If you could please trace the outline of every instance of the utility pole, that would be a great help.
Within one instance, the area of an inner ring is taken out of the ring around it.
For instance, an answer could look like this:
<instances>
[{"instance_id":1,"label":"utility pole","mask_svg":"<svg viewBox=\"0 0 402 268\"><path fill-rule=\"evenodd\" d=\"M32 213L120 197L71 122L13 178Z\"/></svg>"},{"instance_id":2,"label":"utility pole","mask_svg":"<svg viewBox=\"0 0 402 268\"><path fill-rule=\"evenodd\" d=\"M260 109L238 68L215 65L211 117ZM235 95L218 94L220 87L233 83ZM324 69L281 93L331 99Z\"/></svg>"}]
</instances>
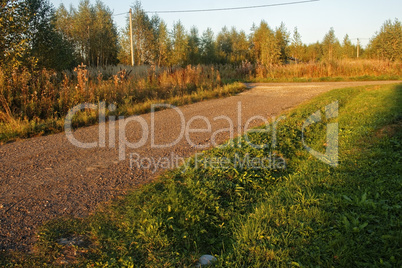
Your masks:
<instances>
[{"instance_id":1,"label":"utility pole","mask_svg":"<svg viewBox=\"0 0 402 268\"><path fill-rule=\"evenodd\" d=\"M134 49L133 38L133 34L132 17L132 10L131 7L129 12L130 28L130 41L131 47L130 45L131 49L131 61L133 67L135 63L134 58Z\"/></svg>"},{"instance_id":2,"label":"utility pole","mask_svg":"<svg viewBox=\"0 0 402 268\"><path fill-rule=\"evenodd\" d=\"M360 50L360 41L358 37L357 39L357 58L359 58Z\"/></svg>"}]
</instances>

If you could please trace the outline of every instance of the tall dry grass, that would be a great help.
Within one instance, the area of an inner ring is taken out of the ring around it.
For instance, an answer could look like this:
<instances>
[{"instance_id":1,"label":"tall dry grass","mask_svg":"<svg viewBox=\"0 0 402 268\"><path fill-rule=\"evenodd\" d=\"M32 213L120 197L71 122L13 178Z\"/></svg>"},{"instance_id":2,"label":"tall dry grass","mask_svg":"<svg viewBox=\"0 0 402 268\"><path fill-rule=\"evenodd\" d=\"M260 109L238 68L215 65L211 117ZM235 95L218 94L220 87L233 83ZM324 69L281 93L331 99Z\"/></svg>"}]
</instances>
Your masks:
<instances>
[{"instance_id":1,"label":"tall dry grass","mask_svg":"<svg viewBox=\"0 0 402 268\"><path fill-rule=\"evenodd\" d=\"M216 66L220 73L224 81L229 80L264 81L276 81L280 82L293 81L304 81L332 79L336 80L335 78L346 80L360 80L368 79L372 80L381 79L386 79L402 77L402 62L397 62L361 59L357 60L343 59L345 60L302 63L297 64L265 65L253 64L246 62L239 66L225 65L220 65Z\"/></svg>"},{"instance_id":2,"label":"tall dry grass","mask_svg":"<svg viewBox=\"0 0 402 268\"><path fill-rule=\"evenodd\" d=\"M256 66L255 71L249 79L274 79L291 80L297 78L309 79L320 78L360 78L364 79L364 77L373 79L381 77L398 77L402 76L402 63L398 62L371 60L348 60L344 60L327 62L320 62L297 64L292 64L272 66Z\"/></svg>"},{"instance_id":3,"label":"tall dry grass","mask_svg":"<svg viewBox=\"0 0 402 268\"><path fill-rule=\"evenodd\" d=\"M80 103L96 103L100 102L113 103L118 106L139 103L152 99L163 99L190 94L196 90L211 89L218 87L222 84L219 72L212 67L204 66L189 66L185 68L178 68L162 70L156 70L152 68L147 68L145 73L144 67L141 67L140 73L133 73L125 69L120 69L114 75L106 74L106 78L102 72L91 72L86 66L82 65L75 68L74 72L58 74L49 70L29 71L28 69L14 70L8 76L0 69L0 121L7 122L20 119L27 120L58 118L64 117L71 108Z\"/></svg>"}]
</instances>

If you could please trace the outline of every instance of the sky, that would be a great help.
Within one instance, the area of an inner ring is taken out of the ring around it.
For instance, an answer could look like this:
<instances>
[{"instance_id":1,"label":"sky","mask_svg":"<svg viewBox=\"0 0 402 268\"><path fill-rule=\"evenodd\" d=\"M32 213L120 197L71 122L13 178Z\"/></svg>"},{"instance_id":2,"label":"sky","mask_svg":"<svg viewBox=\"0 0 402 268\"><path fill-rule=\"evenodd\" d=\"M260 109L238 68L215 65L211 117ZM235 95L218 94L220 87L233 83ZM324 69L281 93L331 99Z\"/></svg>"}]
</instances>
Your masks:
<instances>
[{"instance_id":1,"label":"sky","mask_svg":"<svg viewBox=\"0 0 402 268\"><path fill-rule=\"evenodd\" d=\"M274 29L284 22L289 32L293 32L293 28L297 27L303 42L307 44L321 41L326 33L333 27L336 35L341 42L347 33L354 44L358 37L364 47L387 19L402 21L402 0L321 0L316 2L293 5L241 10L190 13L158 14L168 25L170 29L174 23L180 20L188 31L193 25L199 29L200 34L209 27L217 34L225 25L230 29L233 25L238 30L244 30L248 35L253 24L259 24L263 19ZM227 8L262 5L285 3L299 1L297 0L198 0L173 0L169 1L159 0L141 0L144 10L153 11ZM103 0L102 2L106 5L116 14L127 12L136 0ZM77 8L80 0L49 0L57 8L62 2L67 8L71 5ZM124 28L127 21L127 15L114 16L116 25L120 28ZM96 0L90 0L92 4Z\"/></svg>"}]
</instances>

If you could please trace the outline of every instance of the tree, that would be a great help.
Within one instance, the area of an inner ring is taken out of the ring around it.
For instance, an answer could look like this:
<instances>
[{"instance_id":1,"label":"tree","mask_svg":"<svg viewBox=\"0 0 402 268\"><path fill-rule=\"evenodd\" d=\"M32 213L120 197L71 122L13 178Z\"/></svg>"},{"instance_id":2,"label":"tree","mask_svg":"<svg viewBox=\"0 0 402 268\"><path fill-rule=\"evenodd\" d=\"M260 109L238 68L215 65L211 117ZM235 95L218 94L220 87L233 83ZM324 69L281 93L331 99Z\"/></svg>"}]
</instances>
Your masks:
<instances>
[{"instance_id":1,"label":"tree","mask_svg":"<svg viewBox=\"0 0 402 268\"><path fill-rule=\"evenodd\" d=\"M173 28L172 35L172 51L171 64L174 65L183 65L185 64L187 60L188 42L188 38L184 27L180 21L176 22L178 23L175 23Z\"/></svg>"},{"instance_id":2,"label":"tree","mask_svg":"<svg viewBox=\"0 0 402 268\"><path fill-rule=\"evenodd\" d=\"M59 37L64 45L57 51L60 53L56 58L60 65L66 65L66 68L63 67L63 69L70 69L77 65L79 60L78 59L79 57L77 51L76 43L73 37L74 23L73 25L74 19L72 16L73 10L71 7L71 12L67 11L67 10L62 3L56 11L54 15L52 21L53 26ZM59 59L62 57L64 59Z\"/></svg>"},{"instance_id":3,"label":"tree","mask_svg":"<svg viewBox=\"0 0 402 268\"><path fill-rule=\"evenodd\" d=\"M233 50L232 45L232 37L226 26L222 28L221 32L218 34L216 42L217 42L218 57L220 58L220 62L223 63L229 63L230 61L230 57Z\"/></svg>"},{"instance_id":4,"label":"tree","mask_svg":"<svg viewBox=\"0 0 402 268\"><path fill-rule=\"evenodd\" d=\"M298 31L297 27L295 27L293 33L291 44L289 49L290 51L290 55L295 59L296 63L301 60L303 54L304 47L302 42L300 33Z\"/></svg>"},{"instance_id":5,"label":"tree","mask_svg":"<svg viewBox=\"0 0 402 268\"><path fill-rule=\"evenodd\" d=\"M303 60L308 61L315 62L313 61L318 61L323 59L323 46L320 42L316 42L316 43L311 44L306 47L305 48L305 58L303 58Z\"/></svg>"},{"instance_id":6,"label":"tree","mask_svg":"<svg viewBox=\"0 0 402 268\"><path fill-rule=\"evenodd\" d=\"M357 48L352 43L348 35L349 34L346 34L343 40L342 47L342 57L345 58L354 58L357 56L355 51L356 51Z\"/></svg>"},{"instance_id":7,"label":"tree","mask_svg":"<svg viewBox=\"0 0 402 268\"><path fill-rule=\"evenodd\" d=\"M10 0L1 2L0 23L0 47L3 52L0 56L0 65L14 68L22 66L41 67L56 69L67 68L73 59L72 55L73 47L56 31L54 21L54 10L48 1L38 0Z\"/></svg>"},{"instance_id":8,"label":"tree","mask_svg":"<svg viewBox=\"0 0 402 268\"><path fill-rule=\"evenodd\" d=\"M62 39L72 43L79 62L80 61L88 65L93 65L97 66L101 65L116 64L118 61L118 36L117 29L114 23L112 11L101 2L97 1L95 5L91 5L89 0L82 0L79 4L77 11L72 6L68 12L62 4L56 12L55 27L62 35Z\"/></svg>"},{"instance_id":9,"label":"tree","mask_svg":"<svg viewBox=\"0 0 402 268\"><path fill-rule=\"evenodd\" d=\"M265 65L269 65L276 64L280 62L280 47L275 37L275 35L266 22L262 21L259 27L253 27L253 32L251 36L252 43L253 47L254 59L259 63Z\"/></svg>"},{"instance_id":10,"label":"tree","mask_svg":"<svg viewBox=\"0 0 402 268\"><path fill-rule=\"evenodd\" d=\"M247 39L247 37L244 31L237 32L235 28L233 27L231 31L232 47L232 51L230 59L231 63L239 64L247 60L249 52L249 43Z\"/></svg>"},{"instance_id":11,"label":"tree","mask_svg":"<svg viewBox=\"0 0 402 268\"><path fill-rule=\"evenodd\" d=\"M277 27L275 33L275 37L280 49L280 60L283 64L284 63L287 61L289 49L288 47L290 40L289 41L290 36L289 32L288 32L284 23L282 21L281 24L278 28Z\"/></svg>"},{"instance_id":12,"label":"tree","mask_svg":"<svg viewBox=\"0 0 402 268\"><path fill-rule=\"evenodd\" d=\"M119 35L118 36L118 57L117 55L118 61L122 64L127 65L131 65L131 47L130 36L130 32L128 27L125 27L125 28L121 30ZM127 18L127 25L129 22L129 18Z\"/></svg>"},{"instance_id":13,"label":"tree","mask_svg":"<svg viewBox=\"0 0 402 268\"><path fill-rule=\"evenodd\" d=\"M91 34L93 34L93 30L92 28L94 17L94 13L89 1L90 0L84 0L79 3L78 10L71 8L72 14L73 20L72 18L73 23L72 36L76 44L77 50L79 56L79 60L89 65L90 61L90 54Z\"/></svg>"},{"instance_id":14,"label":"tree","mask_svg":"<svg viewBox=\"0 0 402 268\"><path fill-rule=\"evenodd\" d=\"M158 66L166 66L169 64L169 60L171 49L171 42L168 31L167 26L165 22L161 21L159 24L158 28L157 41L157 45L158 49L157 54Z\"/></svg>"},{"instance_id":15,"label":"tree","mask_svg":"<svg viewBox=\"0 0 402 268\"><path fill-rule=\"evenodd\" d=\"M28 33L30 17L28 11L26 1L12 0L7 0L0 3L1 12L0 13L0 48L2 52L0 54L1 66L10 65L15 67L21 65L24 57L29 47L29 37Z\"/></svg>"},{"instance_id":16,"label":"tree","mask_svg":"<svg viewBox=\"0 0 402 268\"><path fill-rule=\"evenodd\" d=\"M155 64L156 59L155 56L156 37L155 34L157 31L155 27L156 22L151 20L142 8L141 3L137 1L134 7L133 18L133 31L135 43L135 61L138 65L147 64Z\"/></svg>"},{"instance_id":17,"label":"tree","mask_svg":"<svg viewBox=\"0 0 402 268\"><path fill-rule=\"evenodd\" d=\"M76 65L76 61L73 44L68 40L63 38L62 34L56 30L55 23L55 14L53 8L45 1L32 1L33 6L32 7L35 19L31 23L33 29L35 29L32 39L31 49L31 56L37 60L38 67L55 69L59 71L67 69L70 69Z\"/></svg>"},{"instance_id":18,"label":"tree","mask_svg":"<svg viewBox=\"0 0 402 268\"><path fill-rule=\"evenodd\" d=\"M324 57L328 60L332 61L333 59L337 58L338 54L338 50L340 46L338 39L336 38L334 29L331 27L329 31L324 37L322 44L323 45L323 49Z\"/></svg>"},{"instance_id":19,"label":"tree","mask_svg":"<svg viewBox=\"0 0 402 268\"><path fill-rule=\"evenodd\" d=\"M194 26L190 29L190 33L188 37L188 52L187 50L188 57L188 63L191 64L195 65L199 63L200 61L200 39L198 35L198 29Z\"/></svg>"},{"instance_id":20,"label":"tree","mask_svg":"<svg viewBox=\"0 0 402 268\"><path fill-rule=\"evenodd\" d=\"M379 32L370 40L369 49L370 53L374 56L381 59L387 59L393 61L398 60L402 60L402 26L401 22L396 18L395 21L387 20L382 26Z\"/></svg>"},{"instance_id":21,"label":"tree","mask_svg":"<svg viewBox=\"0 0 402 268\"><path fill-rule=\"evenodd\" d=\"M200 48L201 62L205 64L208 64L215 63L217 59L217 51L216 44L214 40L214 34L211 28L207 28L207 30L202 34Z\"/></svg>"},{"instance_id":22,"label":"tree","mask_svg":"<svg viewBox=\"0 0 402 268\"><path fill-rule=\"evenodd\" d=\"M69 42L74 42L73 35L74 20L73 16L74 10L72 6L69 12L62 3L59 7L55 12L55 16L54 25L56 29L57 30L62 34L64 39L71 41Z\"/></svg>"},{"instance_id":23,"label":"tree","mask_svg":"<svg viewBox=\"0 0 402 268\"><path fill-rule=\"evenodd\" d=\"M99 1L97 1L94 8L94 19L92 27L93 29L92 39L90 43L91 48L90 63L97 66L102 65L117 64L118 40L117 29L112 18L113 14L111 10Z\"/></svg>"}]
</instances>

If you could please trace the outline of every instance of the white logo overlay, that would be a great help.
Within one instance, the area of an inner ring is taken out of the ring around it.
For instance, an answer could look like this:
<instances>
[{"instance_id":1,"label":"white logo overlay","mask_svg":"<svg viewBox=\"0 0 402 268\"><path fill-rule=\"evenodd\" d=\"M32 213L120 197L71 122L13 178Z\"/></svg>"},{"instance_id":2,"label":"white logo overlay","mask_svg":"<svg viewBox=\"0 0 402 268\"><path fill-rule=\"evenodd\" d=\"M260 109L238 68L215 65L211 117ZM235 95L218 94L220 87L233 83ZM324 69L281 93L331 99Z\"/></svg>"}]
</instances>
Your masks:
<instances>
[{"instance_id":1,"label":"white logo overlay","mask_svg":"<svg viewBox=\"0 0 402 268\"><path fill-rule=\"evenodd\" d=\"M213 168L223 169L233 167L243 169L273 169L277 170L286 168L286 161L276 153L277 142L277 124L285 119L284 115L278 118L272 117L271 124L265 116L254 116L250 118L243 124L242 119L242 109L241 102L238 103L237 116L237 121L225 115L218 116L211 119L201 115L195 116L186 121L184 114L178 107L168 104L158 104L152 105L151 110L150 122L139 116L123 117L109 116L106 121L107 110L112 113L116 110L116 106L112 104L107 107L103 101L99 105L86 103L75 106L68 113L65 119L65 133L70 143L79 148L87 149L96 148L117 148L120 161L126 160L128 155L131 169L142 169L149 170L154 173L162 170L183 167L189 167L190 160L172 153L168 156L160 157L154 157L140 154L138 149L146 147L153 149L172 149L181 142L185 141L193 148L201 150L216 147L233 146L233 141L222 145L217 140L218 135L226 133L229 139L234 140L236 131L238 135L242 135L247 145L257 149L271 150L266 157L253 158L248 155L243 156L236 154L234 158L203 158L199 153L193 157L196 167ZM321 121L321 112L317 111L308 118L303 125L302 132L302 142L304 147L308 152L321 161L333 167L338 167L338 123L327 124L327 149L325 153L320 153L307 146L305 139L305 128ZM92 110L99 114L98 141L84 142L75 137L72 125L73 119L81 110ZM164 144L157 143L155 111L162 109L171 109L180 117L175 128L180 131L175 140ZM272 141L268 144L253 144L249 137L250 133L269 133ZM338 101L325 107L325 115L327 119L338 117ZM129 124L136 124L135 132L140 134L140 138L135 142L130 142L127 137L127 132ZM203 144L193 141L191 137L192 133L206 133L210 138ZM229 127L219 129L213 132L211 123L224 120ZM249 129L252 121L259 121L264 127L256 129ZM191 127L194 121L203 122L206 127L199 129ZM239 141L235 146L242 148ZM128 153L127 149L135 152Z\"/></svg>"},{"instance_id":2,"label":"white logo overlay","mask_svg":"<svg viewBox=\"0 0 402 268\"><path fill-rule=\"evenodd\" d=\"M307 119L302 128L302 140L304 148L312 155L321 161L333 167L337 167L338 165L339 146L338 143L339 131L339 127L338 123L331 123L327 124L327 131L326 140L327 148L324 154L316 151L306 145L304 136L304 132L307 127L311 125L319 122L322 120L320 111L317 111ZM338 117L339 103L337 101L325 107L325 114L327 119L330 119Z\"/></svg>"}]
</instances>

